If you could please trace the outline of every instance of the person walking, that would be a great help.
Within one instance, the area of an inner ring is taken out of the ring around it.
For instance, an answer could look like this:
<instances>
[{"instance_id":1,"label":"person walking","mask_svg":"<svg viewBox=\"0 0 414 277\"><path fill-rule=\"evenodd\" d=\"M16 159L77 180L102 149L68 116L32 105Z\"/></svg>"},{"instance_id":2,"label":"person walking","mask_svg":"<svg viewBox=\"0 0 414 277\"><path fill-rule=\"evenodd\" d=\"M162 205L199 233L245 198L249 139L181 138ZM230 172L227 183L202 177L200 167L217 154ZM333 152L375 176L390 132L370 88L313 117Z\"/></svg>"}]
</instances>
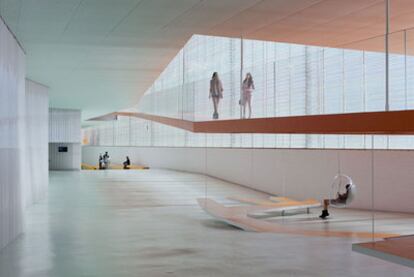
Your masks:
<instances>
[{"instance_id":1,"label":"person walking","mask_svg":"<svg viewBox=\"0 0 414 277\"><path fill-rule=\"evenodd\" d=\"M246 118L246 105L248 106L249 114L248 118L251 118L252 111L251 106L251 102L252 92L253 92L255 88L253 79L251 73L247 73L245 78L242 84L242 96L240 100L240 104L242 108L242 118Z\"/></svg>"},{"instance_id":2,"label":"person walking","mask_svg":"<svg viewBox=\"0 0 414 277\"><path fill-rule=\"evenodd\" d=\"M213 119L217 119L219 118L219 114L218 112L220 99L224 98L223 97L223 88L221 80L220 80L217 72L214 72L210 81L210 91L209 98L211 98L213 102L214 111L213 115Z\"/></svg>"}]
</instances>

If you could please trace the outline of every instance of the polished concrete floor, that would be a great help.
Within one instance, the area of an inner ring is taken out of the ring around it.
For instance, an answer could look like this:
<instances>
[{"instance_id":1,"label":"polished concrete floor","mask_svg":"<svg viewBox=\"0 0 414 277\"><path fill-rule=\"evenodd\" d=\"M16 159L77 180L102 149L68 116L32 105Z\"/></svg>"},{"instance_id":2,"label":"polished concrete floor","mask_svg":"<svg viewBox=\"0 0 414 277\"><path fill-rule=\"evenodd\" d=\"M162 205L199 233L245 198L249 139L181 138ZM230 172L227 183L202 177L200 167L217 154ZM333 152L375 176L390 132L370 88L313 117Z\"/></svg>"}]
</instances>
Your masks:
<instances>
[{"instance_id":1,"label":"polished concrete floor","mask_svg":"<svg viewBox=\"0 0 414 277\"><path fill-rule=\"evenodd\" d=\"M218 180L194 174L152 169L145 171L107 171L51 172L49 193L45 200L27 210L25 234L0 253L0 277L29 276L47 277L110 276L294 276L414 276L414 270L350 251L352 240L343 238L309 237L294 235L244 232L215 220L200 209L195 198L207 196L224 203L227 196L246 195L253 197L267 197L263 194ZM287 224L312 228L330 228L352 230L370 228L369 213L361 211L338 211L338 215L329 222L321 223L317 218L316 209L311 215L295 215L273 220ZM414 228L414 217L409 215L378 214L377 227L407 233Z\"/></svg>"}]
</instances>

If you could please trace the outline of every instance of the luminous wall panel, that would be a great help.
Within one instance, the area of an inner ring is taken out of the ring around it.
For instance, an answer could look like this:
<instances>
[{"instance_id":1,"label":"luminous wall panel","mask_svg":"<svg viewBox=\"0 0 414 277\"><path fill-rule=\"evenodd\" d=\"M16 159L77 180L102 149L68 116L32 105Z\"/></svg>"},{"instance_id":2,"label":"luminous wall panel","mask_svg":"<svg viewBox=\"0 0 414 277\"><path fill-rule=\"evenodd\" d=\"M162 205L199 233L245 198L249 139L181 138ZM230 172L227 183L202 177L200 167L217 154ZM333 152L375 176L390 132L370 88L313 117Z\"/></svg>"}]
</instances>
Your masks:
<instances>
[{"instance_id":1,"label":"luminous wall panel","mask_svg":"<svg viewBox=\"0 0 414 277\"><path fill-rule=\"evenodd\" d=\"M59 143L63 142L68 143L81 143L81 110L59 109L53 108L49 110L49 143Z\"/></svg>"},{"instance_id":2,"label":"luminous wall panel","mask_svg":"<svg viewBox=\"0 0 414 277\"><path fill-rule=\"evenodd\" d=\"M25 152L24 128L25 126L25 57L24 53L0 17L0 166L0 250L14 239L22 232L23 208L22 190L24 186Z\"/></svg>"},{"instance_id":3,"label":"luminous wall panel","mask_svg":"<svg viewBox=\"0 0 414 277\"><path fill-rule=\"evenodd\" d=\"M27 164L27 168L25 172L25 177L24 200L25 206L35 203L41 199L46 193L48 185L48 111L49 109L48 88L30 80L26 80L26 87L25 91L26 99L26 130L25 134L26 142L26 151L25 160Z\"/></svg>"}]
</instances>

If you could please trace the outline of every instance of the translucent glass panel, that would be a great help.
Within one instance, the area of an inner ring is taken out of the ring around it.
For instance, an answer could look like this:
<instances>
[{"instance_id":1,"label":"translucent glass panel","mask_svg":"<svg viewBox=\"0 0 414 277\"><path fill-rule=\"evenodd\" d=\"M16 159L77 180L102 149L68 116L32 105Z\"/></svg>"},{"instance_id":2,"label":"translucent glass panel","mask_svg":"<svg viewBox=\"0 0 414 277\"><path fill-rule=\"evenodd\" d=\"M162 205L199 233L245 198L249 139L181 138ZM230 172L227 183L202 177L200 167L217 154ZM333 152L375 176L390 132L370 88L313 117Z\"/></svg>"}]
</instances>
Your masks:
<instances>
[{"instance_id":1,"label":"translucent glass panel","mask_svg":"<svg viewBox=\"0 0 414 277\"><path fill-rule=\"evenodd\" d=\"M239 101L242 95L241 84L247 73L251 73L255 88L252 94L252 117L260 117L376 111L385 110L385 68L384 37L378 37L348 45L345 49L309 46L303 45L230 38L194 35L148 90L138 105L138 110L149 113L193 120L208 120L212 119L213 105L209 98L210 80L213 72L217 72L223 85L223 97L219 105L220 119L241 117ZM409 76L414 58L409 53L411 31L404 31L390 35L391 52L390 57L390 79L389 106L393 110L409 108L410 98L409 88L411 85Z\"/></svg>"},{"instance_id":2,"label":"translucent glass panel","mask_svg":"<svg viewBox=\"0 0 414 277\"><path fill-rule=\"evenodd\" d=\"M329 135L275 134L208 134L194 133L168 126L141 119L126 117L117 121L103 123L96 127L91 127L83 129L83 145L111 146L135 146L190 147L204 147L245 148L286 148L335 149L371 149L371 135ZM375 136L375 149L414 149L414 136Z\"/></svg>"},{"instance_id":3,"label":"translucent glass panel","mask_svg":"<svg viewBox=\"0 0 414 277\"><path fill-rule=\"evenodd\" d=\"M114 136L115 143L114 144L118 146L126 145L130 145L131 143L131 131L130 118L128 117L119 116L117 124L114 125L114 128L116 128Z\"/></svg>"},{"instance_id":4,"label":"translucent glass panel","mask_svg":"<svg viewBox=\"0 0 414 277\"><path fill-rule=\"evenodd\" d=\"M152 126L151 122L142 120L135 118L130 118L130 145L134 145L151 146L152 144Z\"/></svg>"},{"instance_id":5,"label":"translucent glass panel","mask_svg":"<svg viewBox=\"0 0 414 277\"><path fill-rule=\"evenodd\" d=\"M385 110L386 103L385 84L385 56L381 49L384 49L384 36L357 42L343 49L230 38L195 35L175 57L133 110L194 121L212 120L213 108L212 102L209 98L210 79L213 72L218 72L223 86L223 97L219 105L220 119L240 118L241 114L240 100L242 95L241 84L247 73L251 73L255 87L252 93L251 110L251 117L264 117L343 113ZM345 136L337 135L288 135L234 134L212 135L194 134L158 124L136 119L129 121L121 119L114 123L108 123L86 132L90 137L90 141L99 145L184 146L194 147L207 145L214 147L298 148L344 148L359 149L370 148L367 137L362 135ZM410 39L413 35L411 29L390 35L390 80L389 105L391 110L411 109L414 101L413 88L414 60ZM377 136L375 147L381 149L413 149L414 138L410 136ZM371 49L381 50L377 52Z\"/></svg>"}]
</instances>

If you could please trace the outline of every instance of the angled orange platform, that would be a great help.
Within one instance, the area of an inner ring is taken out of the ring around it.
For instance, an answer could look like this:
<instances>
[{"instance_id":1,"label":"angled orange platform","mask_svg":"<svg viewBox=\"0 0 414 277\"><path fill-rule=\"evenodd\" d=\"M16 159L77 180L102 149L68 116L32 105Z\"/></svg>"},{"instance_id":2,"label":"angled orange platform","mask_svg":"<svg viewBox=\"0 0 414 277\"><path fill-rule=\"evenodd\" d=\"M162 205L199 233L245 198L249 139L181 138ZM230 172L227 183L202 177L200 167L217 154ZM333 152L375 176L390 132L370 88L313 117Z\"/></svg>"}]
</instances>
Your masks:
<instances>
[{"instance_id":1,"label":"angled orange platform","mask_svg":"<svg viewBox=\"0 0 414 277\"><path fill-rule=\"evenodd\" d=\"M81 169L84 170L98 170L99 168L99 166L89 165L91 164L82 163L81 165ZM148 169L150 168L146 166L136 165L130 165L129 168L131 170L141 170ZM111 164L109 168L109 169L116 170L125 170L123 167L123 165L115 164Z\"/></svg>"},{"instance_id":2,"label":"angled orange platform","mask_svg":"<svg viewBox=\"0 0 414 277\"><path fill-rule=\"evenodd\" d=\"M234 133L289 134L382 134L401 135L414 134L414 110L406 110L402 111L349 113L345 114L334 114L312 115L264 118L242 119L216 120L212 121L191 121L180 119L143 113L125 112L118 112L91 119L89 120L111 120L117 118L117 116L127 116L140 118L197 133Z\"/></svg>"},{"instance_id":3,"label":"angled orange platform","mask_svg":"<svg viewBox=\"0 0 414 277\"><path fill-rule=\"evenodd\" d=\"M368 232L338 231L326 229L322 230L310 230L289 226L284 226L284 225L257 219L248 216L249 213L266 209L266 207L260 206L245 206L227 207L209 198L197 198L198 203L202 209L212 216L229 224L247 231L274 233L282 233L287 234L309 236L332 237L355 238L366 238L364 239L372 238L372 233ZM395 234L379 233L375 233L374 238L380 238L395 237Z\"/></svg>"},{"instance_id":4,"label":"angled orange platform","mask_svg":"<svg viewBox=\"0 0 414 277\"><path fill-rule=\"evenodd\" d=\"M240 197L228 197L228 199L236 201L242 203L255 205L262 208L262 210L259 210L259 213L268 213L281 212L283 213L290 210L300 210L304 209L309 213L310 208L314 208L322 206L320 202L314 199L309 199L302 201L291 199L284 197L272 197L267 200L259 199L255 199ZM252 216L256 216L255 211L251 212L248 212L247 215Z\"/></svg>"},{"instance_id":5,"label":"angled orange platform","mask_svg":"<svg viewBox=\"0 0 414 277\"><path fill-rule=\"evenodd\" d=\"M141 170L148 169L150 168L146 166L136 165L130 165L128 169L133 170ZM109 169L128 170L126 169L124 169L123 165L117 164L111 164Z\"/></svg>"},{"instance_id":6,"label":"angled orange platform","mask_svg":"<svg viewBox=\"0 0 414 277\"><path fill-rule=\"evenodd\" d=\"M386 239L382 241L365 243L355 244L352 247L353 251L372 256L395 263L403 265L414 268L414 234L409 236L405 236L397 237Z\"/></svg>"},{"instance_id":7,"label":"angled orange platform","mask_svg":"<svg viewBox=\"0 0 414 277\"><path fill-rule=\"evenodd\" d=\"M85 163L81 163L81 169L84 170L96 170L99 168L96 166L90 165Z\"/></svg>"}]
</instances>

